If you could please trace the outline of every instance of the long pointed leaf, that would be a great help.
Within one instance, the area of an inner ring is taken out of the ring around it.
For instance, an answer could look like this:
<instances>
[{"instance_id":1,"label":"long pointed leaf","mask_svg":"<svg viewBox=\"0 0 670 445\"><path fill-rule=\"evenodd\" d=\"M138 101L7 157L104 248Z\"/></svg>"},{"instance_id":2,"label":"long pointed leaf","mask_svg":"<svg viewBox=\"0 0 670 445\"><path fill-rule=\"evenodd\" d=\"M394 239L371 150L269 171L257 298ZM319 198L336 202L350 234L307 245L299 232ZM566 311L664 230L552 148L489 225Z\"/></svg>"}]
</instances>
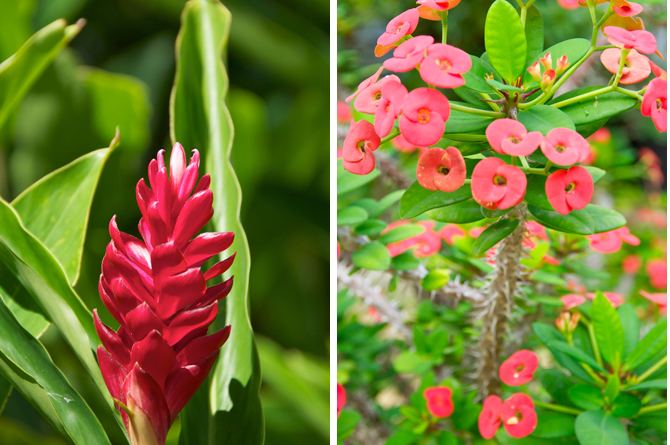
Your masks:
<instances>
[{"instance_id":1,"label":"long pointed leaf","mask_svg":"<svg viewBox=\"0 0 670 445\"><path fill-rule=\"evenodd\" d=\"M215 419L210 425L215 429L210 434L210 443L243 443L249 445L262 444L264 439L263 415L259 397L260 377L260 366L247 310L248 302L249 251L245 234L240 222L241 190L230 161L233 131L231 119L224 102L229 85L223 59L230 29L231 16L228 10L216 0L191 0L186 5L181 17L181 27L176 44L177 71L171 98L171 136L173 143L179 141L188 149L197 148L204 151L205 169L211 176L215 202L212 222L216 231L235 231L235 242L226 254L237 252L231 273L235 276L235 283L231 292L225 300L225 312L221 311L215 325L220 328L224 323L232 326L231 338L224 346L214 369L211 381L209 399L211 412Z\"/></svg>"}]
</instances>

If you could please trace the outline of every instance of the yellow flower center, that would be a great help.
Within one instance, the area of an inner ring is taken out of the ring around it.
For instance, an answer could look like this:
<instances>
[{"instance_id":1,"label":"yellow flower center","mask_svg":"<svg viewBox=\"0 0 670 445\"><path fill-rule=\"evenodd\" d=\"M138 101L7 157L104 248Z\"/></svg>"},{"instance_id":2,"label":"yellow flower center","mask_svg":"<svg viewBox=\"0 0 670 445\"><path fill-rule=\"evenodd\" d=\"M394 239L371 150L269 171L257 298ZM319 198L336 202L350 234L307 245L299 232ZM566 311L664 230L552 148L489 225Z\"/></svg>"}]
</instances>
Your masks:
<instances>
[{"instance_id":1,"label":"yellow flower center","mask_svg":"<svg viewBox=\"0 0 670 445\"><path fill-rule=\"evenodd\" d=\"M427 124L430 120L430 110L424 109L420 109L418 112L418 122L421 124Z\"/></svg>"}]
</instances>

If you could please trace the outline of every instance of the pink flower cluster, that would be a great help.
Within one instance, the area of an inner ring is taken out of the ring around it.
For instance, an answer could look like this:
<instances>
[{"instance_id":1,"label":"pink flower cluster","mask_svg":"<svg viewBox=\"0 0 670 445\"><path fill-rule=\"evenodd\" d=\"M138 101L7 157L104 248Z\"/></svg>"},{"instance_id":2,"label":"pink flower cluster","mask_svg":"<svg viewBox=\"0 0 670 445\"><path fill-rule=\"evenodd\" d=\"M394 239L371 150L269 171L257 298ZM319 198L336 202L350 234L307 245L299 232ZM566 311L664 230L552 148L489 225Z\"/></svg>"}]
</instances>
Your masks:
<instances>
[{"instance_id":1,"label":"pink flower cluster","mask_svg":"<svg viewBox=\"0 0 670 445\"><path fill-rule=\"evenodd\" d=\"M465 237L465 231L457 225L449 223L436 232L434 229L436 225L435 221L425 220L414 223L425 228L424 232L401 241L388 244L387 248L391 257L395 257L413 248L413 255L418 258L432 256L441 250L441 241L443 240L450 245L454 245L454 238L459 237ZM411 220L399 220L388 225L382 234L402 225L409 224Z\"/></svg>"}]
</instances>

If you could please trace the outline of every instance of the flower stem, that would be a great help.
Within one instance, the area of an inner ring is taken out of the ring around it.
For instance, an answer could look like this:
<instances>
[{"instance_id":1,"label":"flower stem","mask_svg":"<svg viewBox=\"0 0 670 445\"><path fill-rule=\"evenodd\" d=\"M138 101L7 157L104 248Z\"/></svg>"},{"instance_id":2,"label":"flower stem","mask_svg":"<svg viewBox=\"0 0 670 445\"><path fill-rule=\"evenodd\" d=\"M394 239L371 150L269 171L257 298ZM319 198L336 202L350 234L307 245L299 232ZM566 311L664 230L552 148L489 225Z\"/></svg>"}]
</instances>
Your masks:
<instances>
[{"instance_id":1,"label":"flower stem","mask_svg":"<svg viewBox=\"0 0 670 445\"><path fill-rule=\"evenodd\" d=\"M492 111L473 108L460 105L450 101L450 106L452 110L455 110L471 114L478 115L495 118L498 117L504 117L505 113Z\"/></svg>"},{"instance_id":2,"label":"flower stem","mask_svg":"<svg viewBox=\"0 0 670 445\"><path fill-rule=\"evenodd\" d=\"M381 139L380 144L380 145L390 141L391 140L400 134L399 130L397 128L393 128L389 134L385 137Z\"/></svg>"},{"instance_id":3,"label":"flower stem","mask_svg":"<svg viewBox=\"0 0 670 445\"><path fill-rule=\"evenodd\" d=\"M627 56L630 51L629 49L622 48L621 52L618 70L616 74L612 88L616 88L622 76L622 72L625 65L625 62L627 58Z\"/></svg>"},{"instance_id":4,"label":"flower stem","mask_svg":"<svg viewBox=\"0 0 670 445\"><path fill-rule=\"evenodd\" d=\"M520 159L521 163L524 168L530 168L530 167L527 160L525 156L521 156Z\"/></svg>"},{"instance_id":5,"label":"flower stem","mask_svg":"<svg viewBox=\"0 0 670 445\"><path fill-rule=\"evenodd\" d=\"M525 28L526 19L527 15L527 6L523 6L520 10L520 17L522 25Z\"/></svg>"},{"instance_id":6,"label":"flower stem","mask_svg":"<svg viewBox=\"0 0 670 445\"><path fill-rule=\"evenodd\" d=\"M550 160L548 160L548 161L544 168L544 173L548 175L550 168L554 165L552 161Z\"/></svg>"},{"instance_id":7,"label":"flower stem","mask_svg":"<svg viewBox=\"0 0 670 445\"><path fill-rule=\"evenodd\" d=\"M636 384L641 382L643 381L654 373L664 365L667 363L667 355L660 360L638 377Z\"/></svg>"},{"instance_id":8,"label":"flower stem","mask_svg":"<svg viewBox=\"0 0 670 445\"><path fill-rule=\"evenodd\" d=\"M603 363L600 351L595 337L595 333L594 329L593 324L584 320L584 322L587 326L588 332L589 332L589 336L593 350L596 361L600 366L603 366Z\"/></svg>"},{"instance_id":9,"label":"flower stem","mask_svg":"<svg viewBox=\"0 0 670 445\"><path fill-rule=\"evenodd\" d=\"M616 85L612 85L605 87L586 93L555 103L550 105L556 108L560 108L565 106L570 105L595 96L613 91Z\"/></svg>"},{"instance_id":10,"label":"flower stem","mask_svg":"<svg viewBox=\"0 0 670 445\"><path fill-rule=\"evenodd\" d=\"M487 140L486 135L460 134L453 134L444 134L449 139L458 141L475 142L483 142Z\"/></svg>"},{"instance_id":11,"label":"flower stem","mask_svg":"<svg viewBox=\"0 0 670 445\"><path fill-rule=\"evenodd\" d=\"M658 405L653 405L641 408L639 412L632 417L636 417L640 415L655 411L662 410L667 408L667 401L666 403L656 404Z\"/></svg>"},{"instance_id":12,"label":"flower stem","mask_svg":"<svg viewBox=\"0 0 670 445\"><path fill-rule=\"evenodd\" d=\"M525 173L539 175L545 176L548 174L543 170L545 169L539 168L522 167L519 169ZM522 157L522 159L526 159L524 158Z\"/></svg>"},{"instance_id":13,"label":"flower stem","mask_svg":"<svg viewBox=\"0 0 670 445\"><path fill-rule=\"evenodd\" d=\"M551 410L568 414L577 415L581 414L583 411L577 409L554 404L546 403L533 400L534 405L542 408Z\"/></svg>"},{"instance_id":14,"label":"flower stem","mask_svg":"<svg viewBox=\"0 0 670 445\"><path fill-rule=\"evenodd\" d=\"M448 19L448 10L446 10L440 12L441 21L442 25L442 44L446 44L447 42Z\"/></svg>"}]
</instances>

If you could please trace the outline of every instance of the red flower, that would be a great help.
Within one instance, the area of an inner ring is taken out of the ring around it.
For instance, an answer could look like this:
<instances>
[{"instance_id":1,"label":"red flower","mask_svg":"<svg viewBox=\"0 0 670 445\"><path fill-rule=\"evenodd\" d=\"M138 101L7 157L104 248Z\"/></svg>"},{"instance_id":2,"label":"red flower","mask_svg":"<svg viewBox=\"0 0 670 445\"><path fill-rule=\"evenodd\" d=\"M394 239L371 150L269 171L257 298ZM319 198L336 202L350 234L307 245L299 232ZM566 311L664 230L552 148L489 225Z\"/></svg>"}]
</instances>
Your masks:
<instances>
[{"instance_id":1,"label":"red flower","mask_svg":"<svg viewBox=\"0 0 670 445\"><path fill-rule=\"evenodd\" d=\"M480 161L475 167L473 172L471 185L473 197L479 204L488 209L492 210L509 208L518 205L523 199L525 195L527 180L525 174L517 167L505 164L503 160L494 157L490 157Z\"/></svg>"},{"instance_id":2,"label":"red flower","mask_svg":"<svg viewBox=\"0 0 670 445\"><path fill-rule=\"evenodd\" d=\"M535 221L526 221L525 226L527 231L529 232L530 236L538 238L545 241L550 241L546 231L545 227Z\"/></svg>"},{"instance_id":3,"label":"red flower","mask_svg":"<svg viewBox=\"0 0 670 445\"><path fill-rule=\"evenodd\" d=\"M491 395L484 400L483 407L478 419L478 425L480 433L484 439L490 439L494 437L499 428L501 423L500 414L502 406L502 401L499 396Z\"/></svg>"},{"instance_id":4,"label":"red flower","mask_svg":"<svg viewBox=\"0 0 670 445\"><path fill-rule=\"evenodd\" d=\"M667 314L667 293L650 293L644 290L639 290L640 294L645 298L659 306L659 313L663 315Z\"/></svg>"},{"instance_id":5,"label":"red flower","mask_svg":"<svg viewBox=\"0 0 670 445\"><path fill-rule=\"evenodd\" d=\"M667 263L665 259L654 259L649 261L646 266L646 271L649 276L650 282L652 286L657 289L663 289L667 288Z\"/></svg>"},{"instance_id":6,"label":"red flower","mask_svg":"<svg viewBox=\"0 0 670 445\"><path fill-rule=\"evenodd\" d=\"M584 296L575 294L568 294L561 297L560 298L563 302L566 310L568 310L581 305L587 300Z\"/></svg>"},{"instance_id":7,"label":"red flower","mask_svg":"<svg viewBox=\"0 0 670 445\"><path fill-rule=\"evenodd\" d=\"M628 17L637 15L643 11L643 7L639 4L631 2L627 2L626 0L620 0L617 2L612 2L613 9L616 14L622 17Z\"/></svg>"},{"instance_id":8,"label":"red flower","mask_svg":"<svg viewBox=\"0 0 670 445\"><path fill-rule=\"evenodd\" d=\"M138 224L143 241L119 231L114 216L109 227L112 240L107 247L99 283L99 291L103 303L120 325L116 333L103 324L94 309L95 326L102 343L98 348L98 357L103 377L112 397L124 404L134 415L120 411L132 440L138 434L154 437L157 444L164 444L168 430L181 410L207 376L230 332L230 326L208 336L206 331L217 315L218 301L229 294L233 278L208 288L206 281L222 274L232 265L234 255L216 264L203 273L200 265L229 248L233 240L234 233L204 233L194 238L210 219L213 213L209 174L198 181L199 155L196 149L187 167L183 146L177 143L172 150L169 176L163 160L163 149L158 154L158 161L152 160L149 165L150 189L141 178L137 186L137 201L143 216Z\"/></svg>"},{"instance_id":9,"label":"red flower","mask_svg":"<svg viewBox=\"0 0 670 445\"><path fill-rule=\"evenodd\" d=\"M394 80L384 84L381 89L381 97L378 102L375 115L375 130L380 137L384 137L388 135L396 119L401 112L401 109L404 99L407 95L407 89L398 81Z\"/></svg>"},{"instance_id":10,"label":"red flower","mask_svg":"<svg viewBox=\"0 0 670 445\"><path fill-rule=\"evenodd\" d=\"M554 128L548 132L547 136L542 141L540 147L545 156L555 164L565 166L580 162L588 158L590 154L590 147L585 138L575 131L565 128Z\"/></svg>"},{"instance_id":11,"label":"red flower","mask_svg":"<svg viewBox=\"0 0 670 445\"><path fill-rule=\"evenodd\" d=\"M453 46L440 43L436 43L428 47L426 57L421 63L420 70L420 74L423 80L430 84L443 88L456 88L464 85L465 81L461 74L468 72L471 68L472 62L468 54L461 50Z\"/></svg>"},{"instance_id":12,"label":"red flower","mask_svg":"<svg viewBox=\"0 0 670 445\"><path fill-rule=\"evenodd\" d=\"M383 65L371 76L360 83L356 91L345 99L345 102L349 102L359 95L363 91L368 87L376 82L384 68Z\"/></svg>"},{"instance_id":13,"label":"red flower","mask_svg":"<svg viewBox=\"0 0 670 445\"><path fill-rule=\"evenodd\" d=\"M421 11L422 8L427 8L431 9L435 11L443 11L451 9L460 3L460 0L418 0L416 4L420 4L419 10Z\"/></svg>"},{"instance_id":14,"label":"red flower","mask_svg":"<svg viewBox=\"0 0 670 445\"><path fill-rule=\"evenodd\" d=\"M337 121L341 123L348 123L352 117L352 113L347 104L338 100L337 103Z\"/></svg>"},{"instance_id":15,"label":"red flower","mask_svg":"<svg viewBox=\"0 0 670 445\"><path fill-rule=\"evenodd\" d=\"M579 7L579 0L557 0L558 4L565 9L571 10Z\"/></svg>"},{"instance_id":16,"label":"red flower","mask_svg":"<svg viewBox=\"0 0 670 445\"><path fill-rule=\"evenodd\" d=\"M398 151L407 153L411 153L419 149L421 155L426 149L426 147L418 147L406 141L406 140L401 134L391 140L391 145Z\"/></svg>"},{"instance_id":17,"label":"red flower","mask_svg":"<svg viewBox=\"0 0 670 445\"><path fill-rule=\"evenodd\" d=\"M603 29L603 33L607 36L611 44L618 47L628 49L635 49L639 52L646 54L650 54L655 52L657 48L657 44L656 39L652 33L644 30L636 30L630 31L614 26L608 26Z\"/></svg>"},{"instance_id":18,"label":"red flower","mask_svg":"<svg viewBox=\"0 0 670 445\"><path fill-rule=\"evenodd\" d=\"M451 192L456 190L462 186L466 178L466 168L465 161L460 151L454 147L447 147L446 150L438 147L434 147L429 149L421 155L417 168L417 179L421 186L428 190L436 191Z\"/></svg>"},{"instance_id":19,"label":"red flower","mask_svg":"<svg viewBox=\"0 0 670 445\"><path fill-rule=\"evenodd\" d=\"M537 416L534 409L534 404L532 400L528 395L521 393L516 393L503 403L501 409L501 416L504 428L511 437L518 438L526 437L531 434L537 426Z\"/></svg>"},{"instance_id":20,"label":"red flower","mask_svg":"<svg viewBox=\"0 0 670 445\"><path fill-rule=\"evenodd\" d=\"M390 46L396 43L404 36L412 34L418 25L419 17L418 7L406 11L395 17L387 24L385 32L377 39L377 45L382 46Z\"/></svg>"},{"instance_id":21,"label":"red flower","mask_svg":"<svg viewBox=\"0 0 670 445\"><path fill-rule=\"evenodd\" d=\"M394 75L389 75L384 77L380 80L370 85L358 94L354 103L354 108L361 113L372 114L376 113L382 97L382 87L389 82L400 82L400 79Z\"/></svg>"},{"instance_id":22,"label":"red flower","mask_svg":"<svg viewBox=\"0 0 670 445\"><path fill-rule=\"evenodd\" d=\"M453 246L454 242L454 238L460 237L463 238L466 236L464 229L459 226L455 224L447 224L441 229L436 233L448 244Z\"/></svg>"},{"instance_id":23,"label":"red flower","mask_svg":"<svg viewBox=\"0 0 670 445\"><path fill-rule=\"evenodd\" d=\"M587 206L592 198L594 187L593 178L585 168L578 166L574 166L567 170L558 170L552 173L547 179L545 186L545 191L548 199L553 208L559 213L563 215L567 215L573 210L578 210Z\"/></svg>"},{"instance_id":24,"label":"red flower","mask_svg":"<svg viewBox=\"0 0 670 445\"><path fill-rule=\"evenodd\" d=\"M505 361L499 368L499 375L502 382L510 386L520 386L530 381L538 365L538 359L536 354L529 350L521 350L516 352Z\"/></svg>"},{"instance_id":25,"label":"red flower","mask_svg":"<svg viewBox=\"0 0 670 445\"><path fill-rule=\"evenodd\" d=\"M642 264L642 258L638 255L627 255L622 262L622 268L625 273L631 275L636 274L640 268Z\"/></svg>"},{"instance_id":26,"label":"red flower","mask_svg":"<svg viewBox=\"0 0 670 445\"><path fill-rule=\"evenodd\" d=\"M623 242L636 246L640 244L640 240L636 236L632 235L627 227L624 227L610 231L586 236L589 241L591 248L601 253L614 253L621 249Z\"/></svg>"},{"instance_id":27,"label":"red flower","mask_svg":"<svg viewBox=\"0 0 670 445\"><path fill-rule=\"evenodd\" d=\"M486 130L486 136L489 143L494 150L499 153L515 156L527 156L533 153L539 146L543 139L543 134L537 131L528 132L523 124L515 120L505 118L496 120L489 124Z\"/></svg>"},{"instance_id":28,"label":"red flower","mask_svg":"<svg viewBox=\"0 0 670 445\"><path fill-rule=\"evenodd\" d=\"M339 383L337 383L337 417L339 418L341 410L344 406L346 403L346 392L344 387Z\"/></svg>"},{"instance_id":29,"label":"red flower","mask_svg":"<svg viewBox=\"0 0 670 445\"><path fill-rule=\"evenodd\" d=\"M651 72L651 67L648 58L634 50L630 50L627 56L619 83L622 84L633 84L641 81L647 78ZM622 50L618 48L609 48L601 53L601 61L607 70L615 75L618 72Z\"/></svg>"},{"instance_id":30,"label":"red flower","mask_svg":"<svg viewBox=\"0 0 670 445\"><path fill-rule=\"evenodd\" d=\"M374 169L375 163L374 155L372 152L378 148L380 144L380 139L371 123L365 120L361 120L355 123L353 121L348 134L345 139L343 146L343 165L344 169L358 175L364 175L369 173Z\"/></svg>"},{"instance_id":31,"label":"red flower","mask_svg":"<svg viewBox=\"0 0 670 445\"><path fill-rule=\"evenodd\" d=\"M399 120L399 129L407 141L418 146L429 146L439 141L444 133L444 126L450 114L450 107L448 99L441 93L433 89L427 88L417 88L410 92L405 98L402 105L402 113Z\"/></svg>"},{"instance_id":32,"label":"red flower","mask_svg":"<svg viewBox=\"0 0 670 445\"><path fill-rule=\"evenodd\" d=\"M659 132L667 132L667 80L663 78L656 78L650 82L643 97L641 108L641 114L644 116L651 117L654 124Z\"/></svg>"},{"instance_id":33,"label":"red flower","mask_svg":"<svg viewBox=\"0 0 670 445\"><path fill-rule=\"evenodd\" d=\"M655 76L659 78L666 79L667 79L667 72L654 63L650 60L649 63L652 71Z\"/></svg>"},{"instance_id":34,"label":"red flower","mask_svg":"<svg viewBox=\"0 0 670 445\"><path fill-rule=\"evenodd\" d=\"M620 295L613 292L601 292L605 297L611 304L615 308L616 308L625 302L625 299ZM596 293L586 293L586 297L590 299L590 300L594 300Z\"/></svg>"},{"instance_id":35,"label":"red flower","mask_svg":"<svg viewBox=\"0 0 670 445\"><path fill-rule=\"evenodd\" d=\"M426 49L435 41L432 36L421 35L409 39L402 43L394 50L393 57L384 61L384 67L390 71L401 72L410 71L420 64L425 56Z\"/></svg>"},{"instance_id":36,"label":"red flower","mask_svg":"<svg viewBox=\"0 0 670 445\"><path fill-rule=\"evenodd\" d=\"M432 387L424 390L423 395L427 402L428 411L435 417L440 418L444 418L448 417L453 413L454 407L453 401L451 400L452 394L452 390L448 387Z\"/></svg>"},{"instance_id":37,"label":"red flower","mask_svg":"<svg viewBox=\"0 0 670 445\"><path fill-rule=\"evenodd\" d=\"M435 225L435 221L419 221L415 224L425 227L425 231L413 237L400 241L388 244L387 248L391 257L394 257L413 248L414 256L418 258L425 257L433 255L439 251L441 247L441 238L439 234L433 231ZM401 225L408 224L410 220L402 220L389 224L382 234L392 229Z\"/></svg>"}]
</instances>

